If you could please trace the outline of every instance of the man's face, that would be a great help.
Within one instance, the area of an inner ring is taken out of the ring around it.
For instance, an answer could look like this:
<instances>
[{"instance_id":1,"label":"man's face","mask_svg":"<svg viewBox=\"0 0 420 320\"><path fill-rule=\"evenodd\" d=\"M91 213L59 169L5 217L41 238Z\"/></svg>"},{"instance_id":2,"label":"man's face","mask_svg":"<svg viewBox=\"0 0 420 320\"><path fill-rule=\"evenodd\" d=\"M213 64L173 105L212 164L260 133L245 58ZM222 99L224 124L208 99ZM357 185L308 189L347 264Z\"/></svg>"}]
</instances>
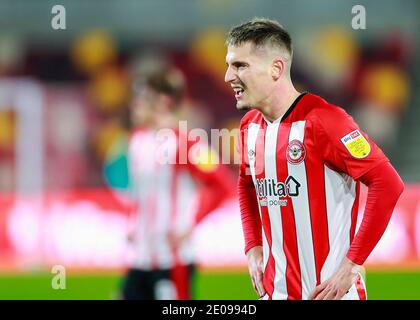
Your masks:
<instances>
[{"instance_id":1,"label":"man's face","mask_svg":"<svg viewBox=\"0 0 420 320\"><path fill-rule=\"evenodd\" d=\"M271 72L272 70L272 62L264 51L264 48L256 48L254 44L249 41L239 46L230 45L227 50L226 60L227 68L224 81L230 84L234 91L237 102L237 109L260 108L269 97L272 90L273 80Z\"/></svg>"},{"instance_id":2,"label":"man's face","mask_svg":"<svg viewBox=\"0 0 420 320\"><path fill-rule=\"evenodd\" d=\"M156 109L158 106L157 102L158 100L158 94L149 88L144 86L136 95L133 100L131 106L131 115L132 121L134 125L154 125L155 121L156 113Z\"/></svg>"}]
</instances>

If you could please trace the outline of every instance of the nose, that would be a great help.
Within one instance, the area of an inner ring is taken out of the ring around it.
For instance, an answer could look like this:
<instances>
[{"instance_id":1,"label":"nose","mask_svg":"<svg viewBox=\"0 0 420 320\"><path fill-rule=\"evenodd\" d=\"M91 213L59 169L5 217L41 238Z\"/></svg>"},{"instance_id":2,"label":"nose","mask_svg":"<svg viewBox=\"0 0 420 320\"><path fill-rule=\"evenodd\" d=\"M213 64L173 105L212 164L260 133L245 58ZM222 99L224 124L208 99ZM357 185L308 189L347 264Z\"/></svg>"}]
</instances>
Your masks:
<instances>
[{"instance_id":1,"label":"nose","mask_svg":"<svg viewBox=\"0 0 420 320\"><path fill-rule=\"evenodd\" d=\"M231 67L229 66L226 71L225 75L225 79L224 79L226 83L227 83L231 82L235 80L236 76Z\"/></svg>"}]
</instances>

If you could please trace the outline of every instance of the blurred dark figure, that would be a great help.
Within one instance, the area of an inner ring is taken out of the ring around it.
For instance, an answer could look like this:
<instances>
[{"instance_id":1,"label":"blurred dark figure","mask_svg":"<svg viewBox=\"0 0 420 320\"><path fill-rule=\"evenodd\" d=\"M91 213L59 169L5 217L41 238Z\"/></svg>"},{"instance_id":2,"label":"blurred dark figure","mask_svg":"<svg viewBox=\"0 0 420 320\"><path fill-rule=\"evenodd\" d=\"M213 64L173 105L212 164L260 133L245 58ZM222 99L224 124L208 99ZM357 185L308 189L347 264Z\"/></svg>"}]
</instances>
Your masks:
<instances>
[{"instance_id":1,"label":"blurred dark figure","mask_svg":"<svg viewBox=\"0 0 420 320\"><path fill-rule=\"evenodd\" d=\"M137 218L136 228L128 237L134 247L135 255L133 263L126 276L122 291L123 299L192 299L191 289L195 266L195 259L191 239L194 228L206 215L215 209L227 198L233 194L234 183L229 171L219 163L214 151L203 141L189 141L187 132L179 130L179 114L185 91L185 79L179 70L166 66L161 66L137 76L134 82L135 91L130 109L130 117L134 127L129 140L128 160L130 187L133 203L133 213Z\"/></svg>"}]
</instances>

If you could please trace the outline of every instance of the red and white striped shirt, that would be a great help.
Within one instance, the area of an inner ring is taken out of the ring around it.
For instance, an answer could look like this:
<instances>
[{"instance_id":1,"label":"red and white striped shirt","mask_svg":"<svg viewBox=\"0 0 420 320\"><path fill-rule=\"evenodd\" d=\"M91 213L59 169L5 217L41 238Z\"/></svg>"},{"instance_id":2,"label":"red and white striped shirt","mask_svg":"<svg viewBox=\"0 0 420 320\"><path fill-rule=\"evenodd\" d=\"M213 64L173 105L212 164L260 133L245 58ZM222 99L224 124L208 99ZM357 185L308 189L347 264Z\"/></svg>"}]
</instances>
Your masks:
<instances>
[{"instance_id":1,"label":"red and white striped shirt","mask_svg":"<svg viewBox=\"0 0 420 320\"><path fill-rule=\"evenodd\" d=\"M240 127L240 144L241 160L239 184L238 184L243 225L251 226L251 230L245 230L246 251L257 245L263 245L263 258L264 268L263 283L269 299L306 299L316 286L333 275L348 252L354 236L358 209L359 184L356 180L372 168L388 160L381 150L358 127L352 118L342 109L328 103L318 96L307 93L299 96L283 117L269 123L258 110L251 110L243 117ZM245 215L251 211L253 215Z\"/></svg>"},{"instance_id":2,"label":"red and white striped shirt","mask_svg":"<svg viewBox=\"0 0 420 320\"><path fill-rule=\"evenodd\" d=\"M160 141L157 135L157 131L145 129L138 129L130 136L128 153L130 182L132 195L136 203L137 226L134 239L135 253L133 267L145 270L158 269L169 269L178 264L186 265L194 262L195 258L191 239L186 239L179 248L175 248L170 240L170 234L181 234L193 227L232 194L233 183L229 173L221 165L190 161L187 155L191 154L190 150L195 143L188 141L186 137L173 130L173 135L165 135L164 141ZM207 146L202 145L200 151L210 150ZM180 159L186 159L184 165ZM180 156L183 149L186 153Z\"/></svg>"}]
</instances>

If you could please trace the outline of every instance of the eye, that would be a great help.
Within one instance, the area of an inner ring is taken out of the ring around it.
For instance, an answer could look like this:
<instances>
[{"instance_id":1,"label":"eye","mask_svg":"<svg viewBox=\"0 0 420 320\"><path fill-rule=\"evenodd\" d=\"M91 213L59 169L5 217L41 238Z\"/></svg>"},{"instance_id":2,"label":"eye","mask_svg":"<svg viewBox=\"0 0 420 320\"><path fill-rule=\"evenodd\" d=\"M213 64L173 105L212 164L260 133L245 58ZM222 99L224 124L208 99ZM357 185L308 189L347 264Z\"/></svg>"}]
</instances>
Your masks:
<instances>
[{"instance_id":1,"label":"eye","mask_svg":"<svg viewBox=\"0 0 420 320\"><path fill-rule=\"evenodd\" d=\"M233 62L233 66L238 70L241 70L247 67L248 65L246 63L240 62L235 62L234 64Z\"/></svg>"}]
</instances>

